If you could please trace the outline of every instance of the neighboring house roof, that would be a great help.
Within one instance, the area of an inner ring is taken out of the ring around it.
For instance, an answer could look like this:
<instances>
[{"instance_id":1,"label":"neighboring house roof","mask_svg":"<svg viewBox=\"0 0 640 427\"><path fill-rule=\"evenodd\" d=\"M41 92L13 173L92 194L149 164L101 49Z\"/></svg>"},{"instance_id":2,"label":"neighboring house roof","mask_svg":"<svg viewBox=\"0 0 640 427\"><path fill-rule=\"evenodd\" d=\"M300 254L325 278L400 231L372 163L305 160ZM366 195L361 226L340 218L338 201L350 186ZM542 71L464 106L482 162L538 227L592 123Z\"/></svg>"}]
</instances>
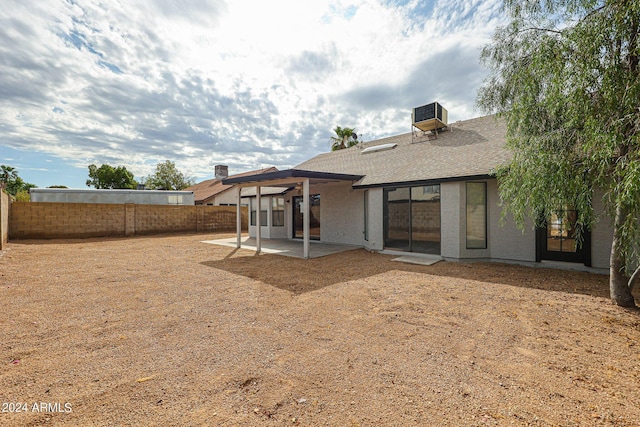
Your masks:
<instances>
[{"instance_id":1,"label":"neighboring house roof","mask_svg":"<svg viewBox=\"0 0 640 427\"><path fill-rule=\"evenodd\" d=\"M232 185L228 185L222 184L222 180L216 179L210 179L186 188L185 191L193 191L196 204L197 203L201 203L209 200L232 187ZM278 170L275 166L263 169L257 170L242 173L229 176L228 178L233 178L252 175L256 175L264 173L275 172Z\"/></svg>"},{"instance_id":2,"label":"neighboring house roof","mask_svg":"<svg viewBox=\"0 0 640 427\"><path fill-rule=\"evenodd\" d=\"M439 132L436 139L428 139L424 137L414 140L412 133L408 133L365 143L361 145L337 151L321 154L296 166L300 170L360 175L362 179L354 184L354 188L413 182L420 182L488 176L498 167L508 162L511 158L511 153L506 147L506 127L504 121L492 115L454 123L449 125L449 130Z\"/></svg>"}]
</instances>

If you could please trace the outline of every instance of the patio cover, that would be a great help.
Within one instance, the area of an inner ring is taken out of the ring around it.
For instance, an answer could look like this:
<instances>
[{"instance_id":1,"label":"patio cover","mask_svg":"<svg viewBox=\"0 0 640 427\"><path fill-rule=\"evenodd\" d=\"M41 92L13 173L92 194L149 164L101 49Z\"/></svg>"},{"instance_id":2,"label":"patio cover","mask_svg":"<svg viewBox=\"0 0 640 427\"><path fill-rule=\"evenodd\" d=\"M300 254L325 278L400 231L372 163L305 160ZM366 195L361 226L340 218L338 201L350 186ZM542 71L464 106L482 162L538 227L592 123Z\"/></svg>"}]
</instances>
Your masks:
<instances>
[{"instance_id":1,"label":"patio cover","mask_svg":"<svg viewBox=\"0 0 640 427\"><path fill-rule=\"evenodd\" d=\"M310 240L309 233L309 190L310 184L314 184L345 181L355 182L362 179L363 175L357 175L311 171L296 169L285 170L265 173L231 178L224 179L222 183L226 185L236 185L237 211L237 248L241 248L241 209L240 204L242 188L249 187L256 187L257 211L261 212L261 187L289 187L298 185L302 185L303 191L303 255L305 259L309 258L309 244ZM259 254L261 250L261 231L260 216L259 213L256 217L256 250Z\"/></svg>"}]
</instances>

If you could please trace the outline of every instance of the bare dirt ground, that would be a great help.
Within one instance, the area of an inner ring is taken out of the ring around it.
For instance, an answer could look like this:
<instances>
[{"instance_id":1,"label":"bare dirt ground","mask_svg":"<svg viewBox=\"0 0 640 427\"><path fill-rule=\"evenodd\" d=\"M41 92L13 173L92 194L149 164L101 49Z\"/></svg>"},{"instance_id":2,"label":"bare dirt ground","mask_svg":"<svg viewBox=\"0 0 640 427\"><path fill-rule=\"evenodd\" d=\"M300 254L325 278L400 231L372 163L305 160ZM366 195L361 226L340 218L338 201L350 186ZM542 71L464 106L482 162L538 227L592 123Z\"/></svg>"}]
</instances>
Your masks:
<instances>
[{"instance_id":1,"label":"bare dirt ground","mask_svg":"<svg viewBox=\"0 0 640 427\"><path fill-rule=\"evenodd\" d=\"M392 257L358 250L307 261L199 243L222 235L193 235L108 239L12 242L0 259L0 426L64 425L83 426L257 426L261 425L352 426L616 425L640 426L640 312L613 307L607 297L607 277L592 274L494 264L439 263L428 267L389 262Z\"/></svg>"}]
</instances>

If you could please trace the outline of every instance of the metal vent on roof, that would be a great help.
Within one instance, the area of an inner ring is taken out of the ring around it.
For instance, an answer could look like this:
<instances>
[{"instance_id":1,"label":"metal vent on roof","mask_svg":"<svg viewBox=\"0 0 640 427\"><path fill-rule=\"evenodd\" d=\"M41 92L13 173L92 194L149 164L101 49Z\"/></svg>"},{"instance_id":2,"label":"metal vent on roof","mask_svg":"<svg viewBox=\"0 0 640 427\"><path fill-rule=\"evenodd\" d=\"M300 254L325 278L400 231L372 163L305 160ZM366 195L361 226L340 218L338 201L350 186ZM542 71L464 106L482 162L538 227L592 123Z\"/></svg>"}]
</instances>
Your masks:
<instances>
[{"instance_id":1,"label":"metal vent on roof","mask_svg":"<svg viewBox=\"0 0 640 427\"><path fill-rule=\"evenodd\" d=\"M363 154L382 151L394 149L397 145L396 143L387 143L389 144L384 144L365 148L362 150L362 154Z\"/></svg>"}]
</instances>

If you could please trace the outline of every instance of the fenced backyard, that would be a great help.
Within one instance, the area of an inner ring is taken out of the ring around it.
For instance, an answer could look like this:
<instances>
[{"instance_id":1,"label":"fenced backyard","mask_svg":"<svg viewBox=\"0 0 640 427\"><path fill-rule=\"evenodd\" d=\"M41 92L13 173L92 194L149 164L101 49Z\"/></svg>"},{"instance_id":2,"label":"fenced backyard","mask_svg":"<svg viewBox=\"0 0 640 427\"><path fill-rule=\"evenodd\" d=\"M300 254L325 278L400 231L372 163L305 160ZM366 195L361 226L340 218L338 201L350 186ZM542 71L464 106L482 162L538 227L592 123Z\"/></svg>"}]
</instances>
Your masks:
<instances>
[{"instance_id":1,"label":"fenced backyard","mask_svg":"<svg viewBox=\"0 0 640 427\"><path fill-rule=\"evenodd\" d=\"M10 241L0 256L0 361L0 402L27 403L27 411L0 412L0 425L202 425L326 425L333 426L356 425L601 425L634 426L640 424L640 313L621 309L608 302L607 277L593 274L496 264L442 262L429 266L407 265L361 249L305 260L201 243L233 234L176 234L119 238ZM45 411L34 411L34 405L45 403Z\"/></svg>"},{"instance_id":2,"label":"fenced backyard","mask_svg":"<svg viewBox=\"0 0 640 427\"><path fill-rule=\"evenodd\" d=\"M236 208L224 206L124 204L70 203L28 202L12 202L10 206L10 214L7 221L9 231L8 236L10 240L31 239L105 237L174 233L204 233L232 231L236 230ZM241 207L243 230L247 231L247 207Z\"/></svg>"}]
</instances>

